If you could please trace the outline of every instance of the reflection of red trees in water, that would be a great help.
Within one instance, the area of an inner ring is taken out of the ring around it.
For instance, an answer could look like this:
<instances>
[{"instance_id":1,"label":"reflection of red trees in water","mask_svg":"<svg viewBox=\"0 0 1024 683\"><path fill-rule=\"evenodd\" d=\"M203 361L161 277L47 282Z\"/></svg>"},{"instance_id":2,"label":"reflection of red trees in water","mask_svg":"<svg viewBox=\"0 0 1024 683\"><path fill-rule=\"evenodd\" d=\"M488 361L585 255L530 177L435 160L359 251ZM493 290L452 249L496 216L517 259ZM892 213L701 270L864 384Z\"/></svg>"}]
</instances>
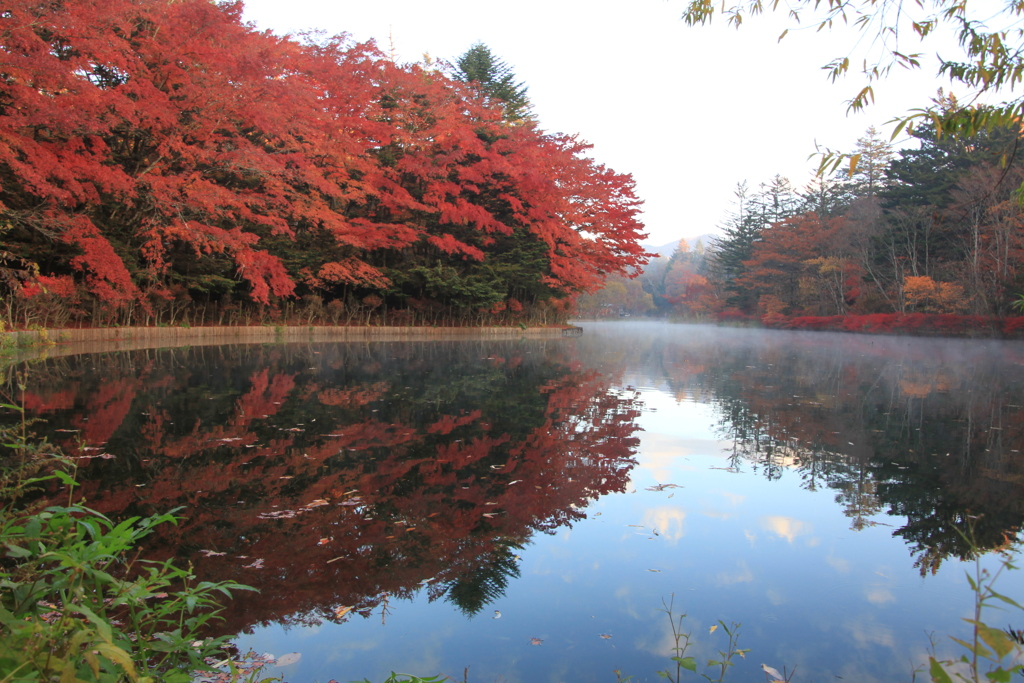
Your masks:
<instances>
[{"instance_id":1,"label":"reflection of red trees in water","mask_svg":"<svg viewBox=\"0 0 1024 683\"><path fill-rule=\"evenodd\" d=\"M369 613L387 596L407 597L427 584L433 598L442 595L445 585L475 571L481 558L508 544L524 544L535 531L549 531L583 517L583 507L603 494L623 490L634 461L637 397L612 392L604 375L558 366L531 380L535 407L513 422L501 413L517 408L499 402L473 410L440 405L428 409L410 394L390 393L391 383L371 382L336 386L269 366L251 373L247 390L214 420L196 417L186 425L173 425L170 411L153 406L138 430L136 457L84 461L81 493L91 507L109 514L157 512L183 506L181 526L161 526L149 549L156 556L175 554L194 563L200 577L211 580L234 579L261 589L261 595L233 601L227 609L228 629L242 629L263 621L332 618L336 606L354 606L354 613ZM162 379L151 368L147 377L110 378L80 405L101 407L105 441L129 413L131 398L142 384ZM523 360L518 357L491 364L499 379L513 377ZM32 400L41 406L51 399L35 393ZM177 379L168 384L168 392L182 391ZM398 419L416 412L421 419Z\"/></svg>"}]
</instances>

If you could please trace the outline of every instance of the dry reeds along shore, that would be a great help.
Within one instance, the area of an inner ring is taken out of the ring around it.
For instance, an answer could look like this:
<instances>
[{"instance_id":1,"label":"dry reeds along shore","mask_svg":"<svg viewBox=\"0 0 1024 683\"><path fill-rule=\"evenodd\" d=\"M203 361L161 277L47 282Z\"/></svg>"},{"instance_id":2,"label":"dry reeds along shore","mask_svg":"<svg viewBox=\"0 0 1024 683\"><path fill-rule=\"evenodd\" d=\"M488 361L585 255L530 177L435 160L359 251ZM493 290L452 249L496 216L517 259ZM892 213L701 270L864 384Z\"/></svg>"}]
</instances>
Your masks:
<instances>
[{"instance_id":1,"label":"dry reeds along shore","mask_svg":"<svg viewBox=\"0 0 1024 683\"><path fill-rule=\"evenodd\" d=\"M76 352L88 352L93 346L98 350L126 350L160 346L265 343L324 341L360 341L451 339L511 339L524 337L541 338L572 336L582 329L570 326L540 327L413 327L342 326L207 326L203 327L135 327L64 329L13 331L5 333L5 347L26 349L55 344L74 348Z\"/></svg>"}]
</instances>

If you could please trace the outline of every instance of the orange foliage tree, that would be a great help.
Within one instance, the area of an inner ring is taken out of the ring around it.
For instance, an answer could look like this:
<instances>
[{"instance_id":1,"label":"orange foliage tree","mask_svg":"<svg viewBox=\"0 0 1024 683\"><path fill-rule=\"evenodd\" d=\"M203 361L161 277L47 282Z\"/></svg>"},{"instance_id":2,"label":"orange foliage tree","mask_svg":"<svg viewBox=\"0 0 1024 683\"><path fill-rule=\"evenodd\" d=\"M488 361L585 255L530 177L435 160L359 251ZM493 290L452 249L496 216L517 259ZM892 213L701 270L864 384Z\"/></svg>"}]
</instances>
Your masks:
<instances>
[{"instance_id":1,"label":"orange foliage tree","mask_svg":"<svg viewBox=\"0 0 1024 683\"><path fill-rule=\"evenodd\" d=\"M811 212L790 217L763 230L760 241L754 242L751 260L744 261L745 271L737 280L738 285L755 293L762 302L777 302L772 311L762 309L762 313L778 314L783 313L797 314L844 313L857 278L853 265L838 252L839 236L844 230L845 220L841 218L824 219Z\"/></svg>"},{"instance_id":2,"label":"orange foliage tree","mask_svg":"<svg viewBox=\"0 0 1024 683\"><path fill-rule=\"evenodd\" d=\"M4 278L10 294L26 299L60 291L49 278L73 277L80 317L103 305L119 321L166 319L170 301L201 299L215 306L244 299L266 306L300 295L343 300L388 296L387 310L424 296L450 308L473 310L502 302L562 299L597 288L609 273L627 273L644 260L632 178L604 168L585 155L589 147L572 137L545 134L534 123L508 124L500 106L477 97L471 88L429 68L391 64L372 44L354 45L341 38L309 44L256 31L241 21L241 2L114 0L97 5L79 0L49 5L13 0L0 12L0 207L7 263L21 263L23 278Z\"/></svg>"}]
</instances>

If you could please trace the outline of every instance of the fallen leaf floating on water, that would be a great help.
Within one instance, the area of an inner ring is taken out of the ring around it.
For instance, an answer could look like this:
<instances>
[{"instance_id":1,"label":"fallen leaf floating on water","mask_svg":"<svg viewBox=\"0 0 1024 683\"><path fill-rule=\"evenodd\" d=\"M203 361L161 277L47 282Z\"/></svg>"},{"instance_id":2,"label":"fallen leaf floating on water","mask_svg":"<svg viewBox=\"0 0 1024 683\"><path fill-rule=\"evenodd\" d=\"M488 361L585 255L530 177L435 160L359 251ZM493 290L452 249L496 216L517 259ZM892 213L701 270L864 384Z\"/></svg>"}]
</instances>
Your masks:
<instances>
[{"instance_id":1,"label":"fallen leaf floating on water","mask_svg":"<svg viewBox=\"0 0 1024 683\"><path fill-rule=\"evenodd\" d=\"M656 569L647 569L647 571L654 573L661 573L662 570ZM716 627L712 627L712 631L714 628L718 628Z\"/></svg>"},{"instance_id":2,"label":"fallen leaf floating on water","mask_svg":"<svg viewBox=\"0 0 1024 683\"><path fill-rule=\"evenodd\" d=\"M331 540L328 538L320 538L317 544L318 546L322 546L329 542Z\"/></svg>"},{"instance_id":3,"label":"fallen leaf floating on water","mask_svg":"<svg viewBox=\"0 0 1024 683\"><path fill-rule=\"evenodd\" d=\"M307 504L302 507L310 508L329 505L328 501L321 499L317 499Z\"/></svg>"},{"instance_id":4,"label":"fallen leaf floating on water","mask_svg":"<svg viewBox=\"0 0 1024 683\"><path fill-rule=\"evenodd\" d=\"M298 662L301 658L301 654L297 652L294 652L283 655L277 659L277 666L287 666Z\"/></svg>"},{"instance_id":5,"label":"fallen leaf floating on water","mask_svg":"<svg viewBox=\"0 0 1024 683\"><path fill-rule=\"evenodd\" d=\"M682 486L670 483L666 484L658 484L654 486L648 487L644 490L651 491L663 491L667 489L674 488L683 488Z\"/></svg>"},{"instance_id":6,"label":"fallen leaf floating on water","mask_svg":"<svg viewBox=\"0 0 1024 683\"><path fill-rule=\"evenodd\" d=\"M543 640L538 638L531 638L530 644L532 645L539 646L542 644Z\"/></svg>"},{"instance_id":7,"label":"fallen leaf floating on water","mask_svg":"<svg viewBox=\"0 0 1024 683\"><path fill-rule=\"evenodd\" d=\"M709 634L714 632L719 627L716 625L712 625L709 629Z\"/></svg>"},{"instance_id":8,"label":"fallen leaf floating on water","mask_svg":"<svg viewBox=\"0 0 1024 683\"><path fill-rule=\"evenodd\" d=\"M500 611L496 610L495 609L493 618L491 619L500 619L501 617L502 616Z\"/></svg>"},{"instance_id":9,"label":"fallen leaf floating on water","mask_svg":"<svg viewBox=\"0 0 1024 683\"><path fill-rule=\"evenodd\" d=\"M260 558L255 560L250 564L243 567L243 568L256 569L260 569L264 567L264 559Z\"/></svg>"},{"instance_id":10,"label":"fallen leaf floating on water","mask_svg":"<svg viewBox=\"0 0 1024 683\"><path fill-rule=\"evenodd\" d=\"M340 606L334 609L334 613L336 618L341 618L345 616L349 612L354 608L351 606Z\"/></svg>"},{"instance_id":11,"label":"fallen leaf floating on water","mask_svg":"<svg viewBox=\"0 0 1024 683\"><path fill-rule=\"evenodd\" d=\"M116 456L110 453L100 453L102 454L90 455L86 455L72 456L78 460L89 460L97 458L109 460L110 459L114 459Z\"/></svg>"},{"instance_id":12,"label":"fallen leaf floating on water","mask_svg":"<svg viewBox=\"0 0 1024 683\"><path fill-rule=\"evenodd\" d=\"M613 635L609 634L599 634L599 637L603 639L611 639Z\"/></svg>"},{"instance_id":13,"label":"fallen leaf floating on water","mask_svg":"<svg viewBox=\"0 0 1024 683\"><path fill-rule=\"evenodd\" d=\"M777 670L772 667L762 663L761 667L764 672L774 679L773 680L772 683L780 683L785 680L783 675Z\"/></svg>"},{"instance_id":14,"label":"fallen leaf floating on water","mask_svg":"<svg viewBox=\"0 0 1024 683\"><path fill-rule=\"evenodd\" d=\"M296 511L288 510L283 510L279 511L273 511L260 514L256 516L260 519L290 519L296 517L298 513Z\"/></svg>"},{"instance_id":15,"label":"fallen leaf floating on water","mask_svg":"<svg viewBox=\"0 0 1024 683\"><path fill-rule=\"evenodd\" d=\"M223 556L226 554L223 552L218 552L210 550L204 549L197 551L205 557L210 557Z\"/></svg>"}]
</instances>

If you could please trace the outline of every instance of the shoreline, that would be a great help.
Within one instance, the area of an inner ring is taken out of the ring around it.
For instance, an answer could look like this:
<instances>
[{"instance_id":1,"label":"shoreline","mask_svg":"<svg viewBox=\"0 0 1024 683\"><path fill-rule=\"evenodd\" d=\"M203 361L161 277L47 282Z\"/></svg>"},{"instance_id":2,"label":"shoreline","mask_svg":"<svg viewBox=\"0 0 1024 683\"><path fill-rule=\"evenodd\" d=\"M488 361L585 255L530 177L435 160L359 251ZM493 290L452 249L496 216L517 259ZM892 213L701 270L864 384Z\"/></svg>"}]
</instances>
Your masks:
<instances>
[{"instance_id":1,"label":"shoreline","mask_svg":"<svg viewBox=\"0 0 1024 683\"><path fill-rule=\"evenodd\" d=\"M30 355L65 355L103 351L115 351L184 346L345 341L379 341L457 339L469 340L534 338L549 339L577 335L582 329L571 325L548 327L424 327L306 326L221 326L165 327L77 328L32 330L14 330L0 333L3 344L0 353L10 359L18 359Z\"/></svg>"}]
</instances>

